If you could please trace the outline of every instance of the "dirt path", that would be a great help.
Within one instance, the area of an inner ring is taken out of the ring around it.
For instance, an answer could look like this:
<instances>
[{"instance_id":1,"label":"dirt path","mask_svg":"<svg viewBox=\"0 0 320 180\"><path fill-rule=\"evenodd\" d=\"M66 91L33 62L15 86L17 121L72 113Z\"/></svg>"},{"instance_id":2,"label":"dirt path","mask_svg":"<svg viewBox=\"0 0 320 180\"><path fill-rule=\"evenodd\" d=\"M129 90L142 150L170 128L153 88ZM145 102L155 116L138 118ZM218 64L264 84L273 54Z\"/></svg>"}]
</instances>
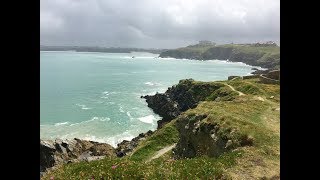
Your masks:
<instances>
[{"instance_id":1,"label":"dirt path","mask_svg":"<svg viewBox=\"0 0 320 180\"><path fill-rule=\"evenodd\" d=\"M173 149L176 145L177 144L173 144L170 146L164 147L164 148L156 152L151 158L146 161L147 162L151 161L151 160L159 158L161 156L167 152Z\"/></svg>"},{"instance_id":2,"label":"dirt path","mask_svg":"<svg viewBox=\"0 0 320 180\"><path fill-rule=\"evenodd\" d=\"M228 84L224 84L226 85L232 89L233 91L238 92L239 96L241 96L245 95L245 94L241 92L234 89L235 88Z\"/></svg>"}]
</instances>

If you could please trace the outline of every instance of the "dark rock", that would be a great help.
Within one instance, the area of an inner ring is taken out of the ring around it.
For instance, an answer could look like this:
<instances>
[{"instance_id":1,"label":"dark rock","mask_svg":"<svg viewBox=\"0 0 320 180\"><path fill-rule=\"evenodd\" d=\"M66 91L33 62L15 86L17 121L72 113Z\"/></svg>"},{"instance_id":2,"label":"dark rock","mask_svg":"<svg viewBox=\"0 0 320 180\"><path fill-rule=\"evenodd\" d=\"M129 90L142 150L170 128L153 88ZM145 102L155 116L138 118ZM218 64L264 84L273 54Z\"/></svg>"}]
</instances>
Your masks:
<instances>
[{"instance_id":1,"label":"dark rock","mask_svg":"<svg viewBox=\"0 0 320 180\"><path fill-rule=\"evenodd\" d=\"M244 135L246 136L242 136L240 140L240 145L243 146L252 146L254 142L254 138L250 136Z\"/></svg>"},{"instance_id":2,"label":"dark rock","mask_svg":"<svg viewBox=\"0 0 320 180\"><path fill-rule=\"evenodd\" d=\"M43 172L47 167L51 167L55 164L55 160L54 155L56 151L54 144L53 146L53 141L46 141L40 140L40 168Z\"/></svg>"},{"instance_id":3,"label":"dark rock","mask_svg":"<svg viewBox=\"0 0 320 180\"><path fill-rule=\"evenodd\" d=\"M139 142L146 139L147 137L152 135L153 133L153 131L149 130L149 131L145 133L141 133L136 137L131 140L132 141L124 140L121 143L117 144L116 153L118 157L122 157L128 154L134 150L139 144Z\"/></svg>"},{"instance_id":4,"label":"dark rock","mask_svg":"<svg viewBox=\"0 0 320 180\"><path fill-rule=\"evenodd\" d=\"M66 140L56 139L54 142L49 140L48 141L40 140L40 171L44 171L48 168L54 167L55 165L83 160L87 161L91 160L100 159L106 156L108 157L115 156L115 150L112 146L108 144L91 141L81 140L76 138L72 140Z\"/></svg>"},{"instance_id":5,"label":"dark rock","mask_svg":"<svg viewBox=\"0 0 320 180\"><path fill-rule=\"evenodd\" d=\"M91 151L93 156L109 156L107 157L113 156L114 152L114 148L110 145L105 143L95 143L89 150Z\"/></svg>"},{"instance_id":6,"label":"dark rock","mask_svg":"<svg viewBox=\"0 0 320 180\"><path fill-rule=\"evenodd\" d=\"M250 74L258 75L262 74L266 74L271 70L257 70L255 71Z\"/></svg>"},{"instance_id":7,"label":"dark rock","mask_svg":"<svg viewBox=\"0 0 320 180\"><path fill-rule=\"evenodd\" d=\"M117 157L122 157L126 155L126 153L122 151L120 151L116 153L117 155Z\"/></svg>"},{"instance_id":8,"label":"dark rock","mask_svg":"<svg viewBox=\"0 0 320 180\"><path fill-rule=\"evenodd\" d=\"M223 152L229 151L241 146L252 146L254 142L252 137L242 134L238 131L234 129L228 128L222 128L216 123L209 123L203 120L207 117L205 114L191 114L189 115L184 115L179 117L176 122L176 126L179 133L179 140L174 150L174 154L175 158L192 158L198 156L203 156L216 157L220 156Z\"/></svg>"},{"instance_id":9,"label":"dark rock","mask_svg":"<svg viewBox=\"0 0 320 180\"><path fill-rule=\"evenodd\" d=\"M145 134L148 136L152 135L153 133L154 132L150 130Z\"/></svg>"},{"instance_id":10,"label":"dark rock","mask_svg":"<svg viewBox=\"0 0 320 180\"><path fill-rule=\"evenodd\" d=\"M152 96L144 96L148 105L155 113L161 115L162 119L158 121L158 129L162 127L173 119L177 117L183 112L191 108L195 108L198 104L198 102L204 100L211 94L216 90L223 86L225 86L218 83L215 84L211 83L194 83L194 79L186 79L184 80L180 80L178 85L170 87L165 93L160 94L156 94Z\"/></svg>"},{"instance_id":11,"label":"dark rock","mask_svg":"<svg viewBox=\"0 0 320 180\"><path fill-rule=\"evenodd\" d=\"M272 70L274 71L269 71L265 76L268 78L278 80L280 80L280 70Z\"/></svg>"}]
</instances>

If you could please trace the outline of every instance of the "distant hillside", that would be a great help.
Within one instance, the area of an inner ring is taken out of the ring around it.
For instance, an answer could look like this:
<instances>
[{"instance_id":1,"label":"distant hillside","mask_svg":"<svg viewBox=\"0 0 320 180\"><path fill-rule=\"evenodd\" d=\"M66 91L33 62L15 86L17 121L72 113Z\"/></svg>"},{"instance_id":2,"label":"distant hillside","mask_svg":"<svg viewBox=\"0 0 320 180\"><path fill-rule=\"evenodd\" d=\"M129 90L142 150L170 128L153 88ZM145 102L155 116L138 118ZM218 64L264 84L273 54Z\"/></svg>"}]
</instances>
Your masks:
<instances>
[{"instance_id":1,"label":"distant hillside","mask_svg":"<svg viewBox=\"0 0 320 180\"><path fill-rule=\"evenodd\" d=\"M254 44L227 44L223 45L205 44L198 44L172 50L168 50L161 53L158 57L167 57L191 59L202 60L213 60L211 59L227 60L235 62L242 62L251 65L256 66L260 66L264 68L273 69L280 69L280 47L273 43L266 43L264 44L256 43Z\"/></svg>"},{"instance_id":2,"label":"distant hillside","mask_svg":"<svg viewBox=\"0 0 320 180\"><path fill-rule=\"evenodd\" d=\"M126 48L112 47L108 48L104 47L98 47L80 46L45 46L41 45L40 48L41 51L68 51L87 52L98 52L117 53L129 53L134 51L135 52L148 52L152 53L159 54L164 51L167 51L164 49L151 49L133 48Z\"/></svg>"}]
</instances>

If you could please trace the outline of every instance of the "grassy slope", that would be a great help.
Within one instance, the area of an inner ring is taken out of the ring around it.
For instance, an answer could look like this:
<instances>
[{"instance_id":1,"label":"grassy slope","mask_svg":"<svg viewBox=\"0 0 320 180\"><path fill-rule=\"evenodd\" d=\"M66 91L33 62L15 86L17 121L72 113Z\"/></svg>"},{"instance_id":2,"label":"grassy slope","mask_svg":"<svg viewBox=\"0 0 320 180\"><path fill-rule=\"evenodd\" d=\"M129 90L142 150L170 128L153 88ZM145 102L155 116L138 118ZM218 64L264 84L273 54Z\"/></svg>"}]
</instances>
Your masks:
<instances>
[{"instance_id":1,"label":"grassy slope","mask_svg":"<svg viewBox=\"0 0 320 180\"><path fill-rule=\"evenodd\" d=\"M280 69L280 48L277 46L259 46L259 47L251 45L227 44L223 45L213 46L212 45L208 46L203 46L199 45L189 46L172 50L165 51L160 54L161 57L168 57L166 56L178 58L199 59L229 59L233 61L238 61L246 63L251 65L266 66L270 68Z\"/></svg>"},{"instance_id":2,"label":"grassy slope","mask_svg":"<svg viewBox=\"0 0 320 180\"><path fill-rule=\"evenodd\" d=\"M239 80L235 81L221 81L232 86L237 90L247 94L243 96L238 96L232 101L221 101L217 102L211 100L200 102L198 106L185 112L184 115L205 113L209 115L206 119L206 123L215 122L226 128L236 128L241 131L248 134L254 138L254 145L249 147L241 147L231 152L227 152L217 158L199 157L191 159L172 160L172 150L161 157L150 162L145 162L159 150L178 141L178 132L174 127L175 119L141 143L135 151L129 156L119 159L106 159L87 163L83 162L65 165L46 175L43 179L48 179L53 176L57 179L87 179L93 177L104 177L108 179L196 179L219 179L223 177L235 179L254 179L264 177L271 177L280 174L280 157L279 134L280 114L278 110L280 103L279 99L280 85L269 85L256 83L255 80ZM114 164L118 167L113 169ZM270 96L275 96L271 100Z\"/></svg>"}]
</instances>

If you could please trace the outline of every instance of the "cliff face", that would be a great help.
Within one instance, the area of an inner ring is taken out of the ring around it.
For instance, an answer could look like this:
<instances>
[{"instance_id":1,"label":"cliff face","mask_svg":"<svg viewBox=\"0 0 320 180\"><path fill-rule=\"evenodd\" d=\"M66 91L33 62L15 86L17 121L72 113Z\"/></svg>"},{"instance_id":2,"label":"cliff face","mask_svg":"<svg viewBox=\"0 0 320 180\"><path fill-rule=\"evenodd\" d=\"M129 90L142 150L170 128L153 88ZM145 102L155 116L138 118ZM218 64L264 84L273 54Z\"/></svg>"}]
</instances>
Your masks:
<instances>
[{"instance_id":1,"label":"cliff face","mask_svg":"<svg viewBox=\"0 0 320 180\"><path fill-rule=\"evenodd\" d=\"M55 141L49 140L40 140L40 171L44 171L48 168L50 168L56 165L73 162L82 161L89 161L103 158L104 157L115 157L115 152L114 148L110 145L105 143L100 143L91 141L81 140L76 138L71 140L66 140L56 139Z\"/></svg>"},{"instance_id":2,"label":"cliff face","mask_svg":"<svg viewBox=\"0 0 320 180\"><path fill-rule=\"evenodd\" d=\"M160 115L163 119L158 121L158 128L160 128L166 123L170 121L178 116L183 112L191 108L195 108L199 101L210 100L220 100L223 96L225 100L232 100L232 98L235 94L230 89L226 88L224 84L220 83L208 82L198 82L191 79L187 79L185 80L181 80L178 85L170 87L165 93L161 94L157 94L150 96L149 95L142 97L145 98L148 105L154 112Z\"/></svg>"},{"instance_id":3,"label":"cliff face","mask_svg":"<svg viewBox=\"0 0 320 180\"><path fill-rule=\"evenodd\" d=\"M118 144L117 145L116 151L117 157L122 157L130 153L138 146L141 141L145 140L145 139L153 134L153 131L149 130L149 131L145 133L141 133L136 137L131 140L132 141L124 140Z\"/></svg>"},{"instance_id":4,"label":"cliff face","mask_svg":"<svg viewBox=\"0 0 320 180\"><path fill-rule=\"evenodd\" d=\"M188 47L165 51L160 54L159 57L167 57L191 59L206 60L218 59L223 60L227 60L235 62L242 62L250 65L259 66L266 68L273 69L280 69L280 47L275 45L271 46L267 46L247 45L232 45L225 45L203 48L203 49Z\"/></svg>"},{"instance_id":5,"label":"cliff face","mask_svg":"<svg viewBox=\"0 0 320 180\"><path fill-rule=\"evenodd\" d=\"M205 155L211 157L217 157L223 153L231 150L241 146L253 145L253 138L249 137L245 134L241 134L240 132L235 129L227 128L221 127L218 123L214 122L206 122L207 114L193 114L189 115L185 115L178 118L176 122L176 126L179 132L179 140L175 149L174 150L176 158L192 158L197 156L201 156Z\"/></svg>"}]
</instances>

